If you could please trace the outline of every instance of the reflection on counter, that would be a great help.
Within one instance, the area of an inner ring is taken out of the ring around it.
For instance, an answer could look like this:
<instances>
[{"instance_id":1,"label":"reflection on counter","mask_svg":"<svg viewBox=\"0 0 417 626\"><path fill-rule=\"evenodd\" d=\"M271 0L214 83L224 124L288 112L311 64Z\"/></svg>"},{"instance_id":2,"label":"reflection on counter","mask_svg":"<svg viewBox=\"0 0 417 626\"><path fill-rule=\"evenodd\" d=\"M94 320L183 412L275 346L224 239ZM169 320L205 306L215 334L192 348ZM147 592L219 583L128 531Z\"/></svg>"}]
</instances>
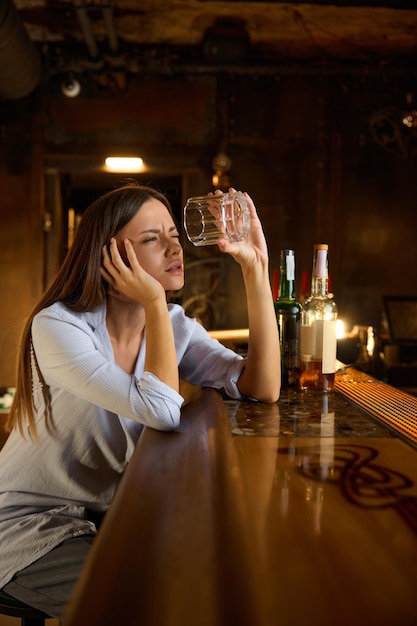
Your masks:
<instances>
[{"instance_id":1,"label":"reflection on counter","mask_svg":"<svg viewBox=\"0 0 417 626\"><path fill-rule=\"evenodd\" d=\"M365 413L360 411L349 402L338 394L306 394L283 388L279 401L271 406L249 401L237 401L225 400L224 402L233 435L242 436L250 436L275 437L279 436L302 437L328 436L335 437L388 437L392 434L382 425Z\"/></svg>"},{"instance_id":2,"label":"reflection on counter","mask_svg":"<svg viewBox=\"0 0 417 626\"><path fill-rule=\"evenodd\" d=\"M301 519L297 532L319 537L325 529L329 533L329 510L325 513L327 500L336 496L359 510L382 511L389 509L407 524L412 533L417 534L417 509L416 484L408 475L400 456L385 458L385 449L396 437L395 433L344 399L338 394L304 394L285 389L281 398L275 405L260 405L247 401L224 401L245 490L252 503L253 516L252 525L258 541L260 552L268 559L268 551L265 546L268 521L273 514L275 521ZM327 515L324 529L323 515Z\"/></svg>"},{"instance_id":3,"label":"reflection on counter","mask_svg":"<svg viewBox=\"0 0 417 626\"><path fill-rule=\"evenodd\" d=\"M184 408L181 427L171 434L145 429L112 507L113 514L107 517L78 595L73 603L71 626L101 626L112 612L116 624L118 611L125 606L124 623L147 625L256 626L294 625L347 626L367 624L413 626L416 622L415 590L417 585L417 470L415 446L401 439L395 432L336 391L329 395L284 391L278 403L225 400L213 390L203 389L199 397ZM339 374L337 384L369 389L377 407L385 403L386 385L350 368L347 374ZM416 407L417 399L396 390L394 406L404 408L409 398ZM164 589L164 603L155 589Z\"/></svg>"}]
</instances>

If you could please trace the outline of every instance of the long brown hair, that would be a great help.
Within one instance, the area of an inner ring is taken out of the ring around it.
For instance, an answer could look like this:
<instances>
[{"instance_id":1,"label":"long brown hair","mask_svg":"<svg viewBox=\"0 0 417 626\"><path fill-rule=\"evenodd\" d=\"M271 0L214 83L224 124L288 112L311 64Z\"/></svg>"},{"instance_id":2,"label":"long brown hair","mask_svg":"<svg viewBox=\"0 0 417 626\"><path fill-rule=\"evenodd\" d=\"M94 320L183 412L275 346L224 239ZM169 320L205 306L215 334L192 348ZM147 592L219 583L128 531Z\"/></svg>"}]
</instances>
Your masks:
<instances>
[{"instance_id":1,"label":"long brown hair","mask_svg":"<svg viewBox=\"0 0 417 626\"><path fill-rule=\"evenodd\" d=\"M50 393L37 364L31 341L31 327L34 316L40 311L58 301L62 302L75 312L92 311L106 300L106 285L101 276L102 248L133 218L144 203L153 198L162 201L172 216L172 211L169 202L165 196L153 188L131 182L99 196L85 211L79 225L72 245L63 263L50 287L46 290L30 314L22 331L17 367L16 391L7 424L10 430L17 425L23 437L26 423L32 437L37 440L32 389L33 380L32 366L36 368L45 403L45 419L49 425L51 421Z\"/></svg>"}]
</instances>

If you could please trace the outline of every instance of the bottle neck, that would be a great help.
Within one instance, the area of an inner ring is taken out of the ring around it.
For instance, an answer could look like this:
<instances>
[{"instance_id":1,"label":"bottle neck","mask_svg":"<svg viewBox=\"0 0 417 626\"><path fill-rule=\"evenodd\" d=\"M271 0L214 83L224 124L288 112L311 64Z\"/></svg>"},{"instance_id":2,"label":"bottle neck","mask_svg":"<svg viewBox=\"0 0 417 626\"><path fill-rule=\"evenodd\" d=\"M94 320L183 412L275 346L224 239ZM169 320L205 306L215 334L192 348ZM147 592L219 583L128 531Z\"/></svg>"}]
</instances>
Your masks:
<instances>
[{"instance_id":1,"label":"bottle neck","mask_svg":"<svg viewBox=\"0 0 417 626\"><path fill-rule=\"evenodd\" d=\"M294 299L294 289L295 289L293 280L289 280L282 277L281 276L279 290L278 294L278 298L283 299Z\"/></svg>"},{"instance_id":2,"label":"bottle neck","mask_svg":"<svg viewBox=\"0 0 417 626\"><path fill-rule=\"evenodd\" d=\"M311 296L328 296L328 267L327 250L320 248L314 250L312 275L311 290Z\"/></svg>"},{"instance_id":3,"label":"bottle neck","mask_svg":"<svg viewBox=\"0 0 417 626\"><path fill-rule=\"evenodd\" d=\"M321 277L313 277L311 287L311 295L314 296L324 296L322 297L328 296L328 279Z\"/></svg>"},{"instance_id":4,"label":"bottle neck","mask_svg":"<svg viewBox=\"0 0 417 626\"><path fill-rule=\"evenodd\" d=\"M284 250L281 252L280 273L280 280L278 294L278 299L294 299L295 283L295 268L294 251Z\"/></svg>"}]
</instances>

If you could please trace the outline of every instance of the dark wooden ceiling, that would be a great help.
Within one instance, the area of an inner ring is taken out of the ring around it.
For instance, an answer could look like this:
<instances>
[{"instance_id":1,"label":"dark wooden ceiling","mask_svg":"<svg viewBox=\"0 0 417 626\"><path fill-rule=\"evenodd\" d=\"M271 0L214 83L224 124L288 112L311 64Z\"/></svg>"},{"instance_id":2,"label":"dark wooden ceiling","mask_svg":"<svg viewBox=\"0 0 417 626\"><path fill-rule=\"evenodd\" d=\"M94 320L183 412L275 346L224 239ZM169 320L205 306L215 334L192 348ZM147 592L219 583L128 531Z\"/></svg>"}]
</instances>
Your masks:
<instances>
[{"instance_id":1,"label":"dark wooden ceiling","mask_svg":"<svg viewBox=\"0 0 417 626\"><path fill-rule=\"evenodd\" d=\"M110 43L115 50L127 52L130 64L134 65L135 59L146 58L151 63L174 63L180 59L201 64L229 62L242 67L249 63L268 64L299 61L374 63L381 64L417 64L417 0L346 0L295 2L264 1L158 0L14 0L15 5L32 40L45 47L55 47L62 56L68 56L70 48L88 46L79 19L83 11L94 42L90 41L90 57L94 50L91 45L103 46ZM106 24L106 14L114 28L112 44Z\"/></svg>"}]
</instances>

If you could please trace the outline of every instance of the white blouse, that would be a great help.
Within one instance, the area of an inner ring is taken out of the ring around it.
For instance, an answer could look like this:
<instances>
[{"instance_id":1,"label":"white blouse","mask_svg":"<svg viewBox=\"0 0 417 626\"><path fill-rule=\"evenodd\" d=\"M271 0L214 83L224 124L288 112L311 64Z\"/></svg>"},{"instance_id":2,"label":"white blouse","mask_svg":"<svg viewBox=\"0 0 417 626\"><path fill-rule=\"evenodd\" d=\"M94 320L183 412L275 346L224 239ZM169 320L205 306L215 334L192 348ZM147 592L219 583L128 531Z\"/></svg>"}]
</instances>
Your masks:
<instances>
[{"instance_id":1,"label":"white blouse","mask_svg":"<svg viewBox=\"0 0 417 626\"><path fill-rule=\"evenodd\" d=\"M61 303L56 303L37 314L32 325L32 342L40 370L50 391L52 419L49 432L45 423L41 384L33 367L34 384L33 389L39 443L32 441L29 432L24 440L15 428L0 453L0 588L6 584L15 573L47 553L65 539L97 532L94 523L84 518L86 508L102 512L107 511L144 425L163 431L173 430L179 425L182 397L152 374L144 371L146 333L139 353L134 375L129 375L116 364L105 321L106 309L105 304L92 312L74 313ZM240 398L237 382L244 366L244 359L214 340L196 320L187 317L180 305L168 305L174 332L180 378L197 385L222 390L232 398Z\"/></svg>"}]
</instances>

